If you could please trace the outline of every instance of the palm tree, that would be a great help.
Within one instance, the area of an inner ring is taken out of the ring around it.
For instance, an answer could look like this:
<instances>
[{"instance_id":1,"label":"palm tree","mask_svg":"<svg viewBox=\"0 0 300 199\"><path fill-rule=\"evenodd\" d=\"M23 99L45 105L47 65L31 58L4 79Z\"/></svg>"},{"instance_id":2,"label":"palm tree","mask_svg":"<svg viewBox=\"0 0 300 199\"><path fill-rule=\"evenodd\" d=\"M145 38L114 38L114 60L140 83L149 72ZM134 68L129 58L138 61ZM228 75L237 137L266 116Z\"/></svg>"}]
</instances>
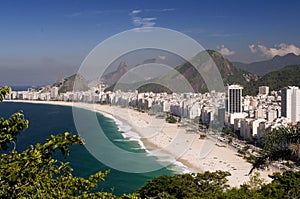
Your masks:
<instances>
[{"instance_id":1,"label":"palm tree","mask_svg":"<svg viewBox=\"0 0 300 199\"><path fill-rule=\"evenodd\" d=\"M270 133L266 134L265 139L265 145L259 157L257 157L249 173L250 174L252 173L254 169L259 168L263 166L268 166L270 162L271 162L279 160L284 160L282 159L288 160L292 159L299 158L300 150L300 123L297 124L299 125L292 127L280 127L276 129L273 129Z\"/></svg>"}]
</instances>

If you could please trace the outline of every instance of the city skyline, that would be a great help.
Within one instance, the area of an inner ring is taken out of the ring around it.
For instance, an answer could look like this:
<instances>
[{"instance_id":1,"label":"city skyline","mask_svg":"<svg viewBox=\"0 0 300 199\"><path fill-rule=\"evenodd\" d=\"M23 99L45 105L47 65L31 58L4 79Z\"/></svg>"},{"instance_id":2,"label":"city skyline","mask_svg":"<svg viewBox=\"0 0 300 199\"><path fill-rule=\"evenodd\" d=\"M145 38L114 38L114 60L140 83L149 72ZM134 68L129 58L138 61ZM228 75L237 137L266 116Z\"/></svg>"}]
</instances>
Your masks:
<instances>
[{"instance_id":1,"label":"city skyline","mask_svg":"<svg viewBox=\"0 0 300 199\"><path fill-rule=\"evenodd\" d=\"M2 46L0 58L1 78L1 85L42 85L49 84L75 73L83 60L96 45L106 39L120 32L134 28L147 27L163 27L181 32L196 40L206 49L211 49L219 51L227 58L232 61L250 62L269 59L276 55L283 55L290 52L300 55L300 42L299 37L300 29L297 23L297 13L299 5L298 1L289 1L282 3L269 1L261 2L257 1L238 3L234 1L229 1L225 4L221 1L217 1L213 4L202 1L179 2L179 1L166 2L150 1L132 1L132 3L121 1L106 2L102 1L91 1L87 3L83 1L42 1L31 1L12 3L8 1L3 1L0 9L1 21L3 27L1 41Z\"/></svg>"}]
</instances>

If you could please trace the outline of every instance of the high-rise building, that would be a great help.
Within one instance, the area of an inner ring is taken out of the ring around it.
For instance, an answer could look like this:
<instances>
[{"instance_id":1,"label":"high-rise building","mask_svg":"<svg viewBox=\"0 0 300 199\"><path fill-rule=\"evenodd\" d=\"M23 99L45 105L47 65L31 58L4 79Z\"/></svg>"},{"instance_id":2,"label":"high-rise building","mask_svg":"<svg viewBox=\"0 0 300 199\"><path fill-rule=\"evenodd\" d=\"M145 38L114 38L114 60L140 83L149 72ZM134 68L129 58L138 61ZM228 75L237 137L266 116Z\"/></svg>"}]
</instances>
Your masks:
<instances>
[{"instance_id":1,"label":"high-rise building","mask_svg":"<svg viewBox=\"0 0 300 199\"><path fill-rule=\"evenodd\" d=\"M289 87L283 88L281 91L281 115L289 119L290 119L291 122L295 122L300 121L300 89L297 87L291 86Z\"/></svg>"},{"instance_id":2,"label":"high-rise building","mask_svg":"<svg viewBox=\"0 0 300 199\"><path fill-rule=\"evenodd\" d=\"M51 89L50 96L52 100L53 100L57 99L58 95L58 89L59 91L58 87L52 87Z\"/></svg>"},{"instance_id":3,"label":"high-rise building","mask_svg":"<svg viewBox=\"0 0 300 199\"><path fill-rule=\"evenodd\" d=\"M227 88L227 112L230 113L241 113L242 111L242 93L243 87L239 85L229 85Z\"/></svg>"}]
</instances>

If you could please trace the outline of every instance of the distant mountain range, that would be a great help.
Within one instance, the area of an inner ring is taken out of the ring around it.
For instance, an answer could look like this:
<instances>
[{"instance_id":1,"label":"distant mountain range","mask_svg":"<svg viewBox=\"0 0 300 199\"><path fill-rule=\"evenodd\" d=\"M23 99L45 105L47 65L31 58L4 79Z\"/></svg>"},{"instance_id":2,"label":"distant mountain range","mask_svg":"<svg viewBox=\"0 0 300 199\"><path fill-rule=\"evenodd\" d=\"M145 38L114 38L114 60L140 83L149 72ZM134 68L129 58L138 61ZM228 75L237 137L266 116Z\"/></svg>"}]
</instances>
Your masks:
<instances>
[{"instance_id":1,"label":"distant mountain range","mask_svg":"<svg viewBox=\"0 0 300 199\"><path fill-rule=\"evenodd\" d=\"M300 56L298 56L292 53L289 53L289 54L282 56L278 56L278 55L269 60L257 62L249 63L249 64L238 62L232 62L234 66L235 66L246 71L256 74L260 76L266 75L268 73L274 71L279 70L286 66L291 65L295 65L300 64Z\"/></svg>"},{"instance_id":2,"label":"distant mountain range","mask_svg":"<svg viewBox=\"0 0 300 199\"><path fill-rule=\"evenodd\" d=\"M180 87L180 83L187 80L192 87L194 92L207 92L207 87L203 79L197 70L188 62L187 62L174 68L177 71L172 71L158 78L143 82L143 83L138 82L137 85L143 84L143 86L137 90L144 91L170 92L170 90L181 91L185 91ZM250 73L236 67L228 60L223 57L219 52L211 50L207 50L204 54L208 53L215 63L219 70L225 84L232 84L234 83L244 85L251 81L255 81L259 78L257 75ZM126 72L123 68L127 65L121 64L117 71L107 74L109 75L104 76L104 80L108 83L112 83L113 81L112 77L117 76L121 76ZM127 90L130 86L123 84L118 84L116 89ZM107 89L109 90L113 90L115 85L108 84L112 86ZM200 54L194 57L199 57L204 56ZM158 82L156 84L152 82Z\"/></svg>"},{"instance_id":3,"label":"distant mountain range","mask_svg":"<svg viewBox=\"0 0 300 199\"><path fill-rule=\"evenodd\" d=\"M295 64L287 66L280 66L284 64L295 63L300 57L293 54L289 54L284 56L277 56L270 60L262 62L255 62L250 66L257 66L264 65L264 70L274 70L260 77L253 73L248 72L235 66L230 61L226 59L218 52L211 50L206 51L213 60L221 74L225 86L228 84L241 84L244 88L243 95L257 95L259 86L269 86L271 90L279 90L284 87L289 86L300 86L300 64ZM109 86L107 90L121 89L122 91L133 90L130 88L137 88L141 92L146 92L150 91L155 92L164 92L171 93L172 91L179 92L183 92L187 90L180 90L181 83L187 81L192 87L193 91L202 93L207 91L207 87L202 77L196 69L188 62L178 66L169 72L159 77L141 82L137 82L130 84L117 84L117 89L115 83L134 66L129 67L125 62L121 62L118 67L117 70L106 74L102 78ZM59 87L59 93L76 90L88 90L88 83L83 76L77 74L66 78L52 85ZM155 63L155 59L150 59L142 63ZM75 79L77 84L74 86Z\"/></svg>"}]
</instances>

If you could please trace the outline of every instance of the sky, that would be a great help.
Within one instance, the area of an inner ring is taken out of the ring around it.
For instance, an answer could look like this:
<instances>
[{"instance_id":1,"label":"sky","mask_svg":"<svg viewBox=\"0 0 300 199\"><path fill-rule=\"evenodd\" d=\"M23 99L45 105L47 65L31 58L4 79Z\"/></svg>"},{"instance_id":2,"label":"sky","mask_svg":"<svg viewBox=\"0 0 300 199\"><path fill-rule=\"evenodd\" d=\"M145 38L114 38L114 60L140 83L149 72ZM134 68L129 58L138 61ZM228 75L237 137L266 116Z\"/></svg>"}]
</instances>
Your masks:
<instances>
[{"instance_id":1,"label":"sky","mask_svg":"<svg viewBox=\"0 0 300 199\"><path fill-rule=\"evenodd\" d=\"M133 0L104 1L100 0L70 0L50 1L40 0L15 1L2 0L0 4L0 85L42 85L49 84L76 73L80 65L91 50L101 42L114 35L133 28L148 27L160 27L178 31L192 38L198 42L206 49L212 49L220 52L231 61L251 62L269 59L276 55L284 55L291 52L300 55L300 35L299 16L300 1L229 1L216 0L212 1L192 0L183 1Z\"/></svg>"}]
</instances>

